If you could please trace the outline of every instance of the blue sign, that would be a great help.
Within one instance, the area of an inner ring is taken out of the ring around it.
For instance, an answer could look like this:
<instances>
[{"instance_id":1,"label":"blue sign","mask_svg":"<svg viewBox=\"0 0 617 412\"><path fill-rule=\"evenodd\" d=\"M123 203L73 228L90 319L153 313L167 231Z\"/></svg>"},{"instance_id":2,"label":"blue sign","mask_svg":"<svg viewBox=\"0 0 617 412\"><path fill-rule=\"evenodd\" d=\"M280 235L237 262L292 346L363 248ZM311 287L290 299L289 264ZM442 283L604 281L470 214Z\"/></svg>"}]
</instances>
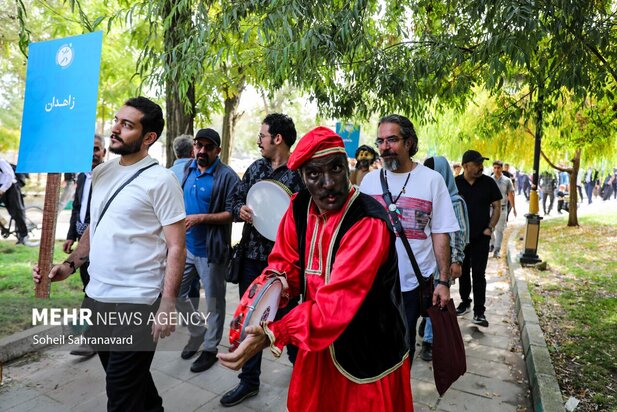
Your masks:
<instances>
[{"instance_id":1,"label":"blue sign","mask_svg":"<svg viewBox=\"0 0 617 412\"><path fill-rule=\"evenodd\" d=\"M32 43L29 48L24 106L17 172L40 173L82 172L91 170L93 143L95 130L99 75L102 44L102 31L88 34L42 42Z\"/></svg>"},{"instance_id":2,"label":"blue sign","mask_svg":"<svg viewBox=\"0 0 617 412\"><path fill-rule=\"evenodd\" d=\"M341 122L336 122L336 133L341 136L344 142L346 151L349 158L355 158L355 152L359 146L360 132L360 127L349 123L342 125Z\"/></svg>"}]
</instances>

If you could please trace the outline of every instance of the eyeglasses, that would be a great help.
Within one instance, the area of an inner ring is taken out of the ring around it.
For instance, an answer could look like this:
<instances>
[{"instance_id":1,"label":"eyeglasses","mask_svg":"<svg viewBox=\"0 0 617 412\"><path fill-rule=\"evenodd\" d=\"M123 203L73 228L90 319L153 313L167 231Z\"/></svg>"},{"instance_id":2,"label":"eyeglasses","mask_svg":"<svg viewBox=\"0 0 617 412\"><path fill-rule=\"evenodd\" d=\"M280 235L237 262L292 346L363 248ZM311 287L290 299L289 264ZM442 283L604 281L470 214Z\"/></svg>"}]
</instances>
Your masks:
<instances>
[{"instance_id":1,"label":"eyeglasses","mask_svg":"<svg viewBox=\"0 0 617 412\"><path fill-rule=\"evenodd\" d=\"M397 143L402 140L404 140L403 138L396 136L390 136L384 139L382 138L377 138L375 141L375 145L378 147L383 145L383 144L387 142L389 146Z\"/></svg>"},{"instance_id":2,"label":"eyeglasses","mask_svg":"<svg viewBox=\"0 0 617 412\"><path fill-rule=\"evenodd\" d=\"M217 146L213 143L203 144L199 142L193 142L193 146L198 150L200 150L204 147L206 151L210 151L214 150Z\"/></svg>"},{"instance_id":3,"label":"eyeglasses","mask_svg":"<svg viewBox=\"0 0 617 412\"><path fill-rule=\"evenodd\" d=\"M258 140L261 141L268 136L272 137L272 135L267 135L260 133L258 135Z\"/></svg>"}]
</instances>

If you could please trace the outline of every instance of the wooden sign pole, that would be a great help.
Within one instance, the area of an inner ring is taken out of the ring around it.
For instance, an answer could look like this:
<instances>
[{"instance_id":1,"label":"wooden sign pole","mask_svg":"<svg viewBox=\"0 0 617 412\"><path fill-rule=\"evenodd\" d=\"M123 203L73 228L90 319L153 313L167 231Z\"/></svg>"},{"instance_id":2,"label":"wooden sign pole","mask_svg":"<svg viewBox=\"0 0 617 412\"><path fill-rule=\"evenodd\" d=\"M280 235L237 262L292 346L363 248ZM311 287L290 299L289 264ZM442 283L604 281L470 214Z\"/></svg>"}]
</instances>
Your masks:
<instances>
[{"instance_id":1,"label":"wooden sign pole","mask_svg":"<svg viewBox=\"0 0 617 412\"><path fill-rule=\"evenodd\" d=\"M42 228L38 264L42 276L41 282L36 285L35 290L35 298L49 298L50 294L50 280L47 276L52 267L56 227L59 196L59 190L61 179L61 173L48 173L45 194Z\"/></svg>"}]
</instances>

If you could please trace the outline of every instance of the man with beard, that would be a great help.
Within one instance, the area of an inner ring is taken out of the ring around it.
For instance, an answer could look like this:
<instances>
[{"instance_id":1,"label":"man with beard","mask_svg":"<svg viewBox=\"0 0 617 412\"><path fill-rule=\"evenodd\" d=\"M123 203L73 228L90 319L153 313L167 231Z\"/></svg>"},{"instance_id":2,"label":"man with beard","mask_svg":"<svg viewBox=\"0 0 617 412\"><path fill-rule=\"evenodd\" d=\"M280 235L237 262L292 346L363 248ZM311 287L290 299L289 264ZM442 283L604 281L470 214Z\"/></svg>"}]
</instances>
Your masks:
<instances>
[{"instance_id":1,"label":"man with beard","mask_svg":"<svg viewBox=\"0 0 617 412\"><path fill-rule=\"evenodd\" d=\"M235 221L245 221L241 241L244 246L244 253L241 273L239 281L239 293L241 298L256 277L260 275L267 265L267 259L275 243L261 236L252 224L253 211L246 205L247 194L250 188L259 181L267 179L273 179L286 186L292 194L305 188L297 171L291 171L286 164L290 156L290 148L295 143L297 134L293 120L289 116L278 113L273 113L266 116L262 122L256 143L263 157L252 163L245 172L233 198L233 212ZM260 383L261 363L261 352L257 354L245 364L239 376L240 382L236 387L230 390L222 397L220 402L224 406L232 406L240 403L250 397L257 395ZM291 345L287 347L289 360L293 363L297 349ZM292 301L280 314L293 307L296 302Z\"/></svg>"},{"instance_id":2,"label":"man with beard","mask_svg":"<svg viewBox=\"0 0 617 412\"><path fill-rule=\"evenodd\" d=\"M71 254L74 243L80 239L90 222L90 208L92 175L92 171L84 173L80 173L77 177L77 183L73 203L69 229L67 234L67 238L63 245L63 251L68 254ZM104 139L99 135L95 133L92 160L92 170L104 162L106 152ZM83 344L70 352L73 355L89 357L95 355L94 346L87 344ZM88 262L84 262L79 269L84 291L89 282L88 266Z\"/></svg>"},{"instance_id":3,"label":"man with beard","mask_svg":"<svg viewBox=\"0 0 617 412\"><path fill-rule=\"evenodd\" d=\"M53 267L47 276L53 281L64 280L89 259L90 281L86 289L92 311L93 326L92 331L98 355L106 373L107 411L163 411L162 402L150 373L150 367L158 339L168 337L175 329L172 317L185 263L185 215L181 188L174 174L148 155L148 149L161 135L164 125L163 112L159 105L142 96L127 100L114 116L109 150L121 156L96 167L92 175L91 223L84 233L77 247L63 263ZM37 266L33 271L33 280L39 283L41 276ZM102 320L122 318L133 321L118 322ZM109 344L100 343L112 339L123 343Z\"/></svg>"},{"instance_id":4,"label":"man with beard","mask_svg":"<svg viewBox=\"0 0 617 412\"><path fill-rule=\"evenodd\" d=\"M473 280L474 312L473 323L488 328L489 323L484 314L485 310L486 281L485 272L488 260L489 248L491 237L500 218L502 210L501 206L502 194L495 180L489 176L483 174L483 160L489 160L474 150L468 150L463 155L462 162L464 173L455 178L456 185L468 208L469 226L469 242L464 251L465 255L459 289L462 301L457 307L457 314L461 316L469 311L471 304L470 294Z\"/></svg>"},{"instance_id":5,"label":"man with beard","mask_svg":"<svg viewBox=\"0 0 617 412\"><path fill-rule=\"evenodd\" d=\"M186 214L186 237L187 255L177 308L188 317L188 328L191 336L181 355L182 359L188 359L195 355L203 343L203 351L190 367L191 372L201 372L210 368L216 361L217 348L223 333L225 317L225 298L226 288L225 273L230 256L232 220L232 196L239 181L237 174L219 159L221 138L215 130L208 128L198 131L193 143L195 159L186 164L182 184ZM206 326L204 318L198 314L189 298L190 288L197 276L201 279L205 292L208 316Z\"/></svg>"},{"instance_id":6,"label":"man with beard","mask_svg":"<svg viewBox=\"0 0 617 412\"><path fill-rule=\"evenodd\" d=\"M359 186L361 183L365 175L369 173L373 168L374 163L377 159L377 154L374 149L366 145L362 145L356 150L355 154L356 164L355 169L351 172L350 176L350 180L352 184Z\"/></svg>"},{"instance_id":7,"label":"man with beard","mask_svg":"<svg viewBox=\"0 0 617 412\"><path fill-rule=\"evenodd\" d=\"M396 245L403 300L407 318L412 359L415 349L415 333L417 320L423 310L432 304L446 305L450 298L450 233L458 231L459 227L447 187L441 175L412 159L418 149L418 139L411 121L403 116L394 114L382 118L379 123L376 145L380 152L384 168L370 173L365 177L360 188L362 192L371 195L387 209L392 206L399 219L421 273L415 273L408 253L402 240L397 236ZM384 198L387 193L392 201L391 206L387 205ZM423 279L422 285L418 284L418 278ZM433 291L433 282L437 283Z\"/></svg>"},{"instance_id":8,"label":"man with beard","mask_svg":"<svg viewBox=\"0 0 617 412\"><path fill-rule=\"evenodd\" d=\"M291 205L282 219L274 246L264 273L282 278L284 284L290 287L282 293L293 297L303 293L303 301L279 320L247 328L248 336L233 353L218 355L224 366L237 369L254 354L269 346L274 356L279 357L285 344L292 343L300 348L293 368L287 399L287 410L292 412L351 411L413 411L405 321L397 272L397 256L393 245L394 239L385 210L374 200L349 183L349 171L343 139L327 127L317 127L303 137L289 159L289 169L299 169L306 188L292 197Z\"/></svg>"}]
</instances>

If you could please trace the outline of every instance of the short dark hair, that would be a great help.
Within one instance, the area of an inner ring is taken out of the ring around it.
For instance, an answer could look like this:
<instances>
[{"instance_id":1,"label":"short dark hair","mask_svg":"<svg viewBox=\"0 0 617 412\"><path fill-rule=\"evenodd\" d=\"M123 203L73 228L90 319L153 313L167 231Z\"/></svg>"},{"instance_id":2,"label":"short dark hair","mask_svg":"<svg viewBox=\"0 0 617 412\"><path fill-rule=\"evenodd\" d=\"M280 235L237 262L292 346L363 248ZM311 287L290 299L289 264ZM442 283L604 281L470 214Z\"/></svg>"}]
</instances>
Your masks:
<instances>
[{"instance_id":1,"label":"short dark hair","mask_svg":"<svg viewBox=\"0 0 617 412\"><path fill-rule=\"evenodd\" d=\"M145 135L146 133L153 132L157 135L157 139L161 136L164 126L164 121L163 112L160 106L149 99L142 96L138 96L127 100L124 104L126 106L132 107L140 111L143 115L141 122L143 130L142 135Z\"/></svg>"},{"instance_id":2,"label":"short dark hair","mask_svg":"<svg viewBox=\"0 0 617 412\"><path fill-rule=\"evenodd\" d=\"M172 144L175 156L179 159L186 158L191 158L193 153L193 136L185 134L178 136L174 139Z\"/></svg>"},{"instance_id":3,"label":"short dark hair","mask_svg":"<svg viewBox=\"0 0 617 412\"><path fill-rule=\"evenodd\" d=\"M285 143L290 148L296 142L297 134L292 118L284 114L278 113L271 113L266 116L262 122L263 124L267 124L269 128L268 131L273 137L279 134L282 136Z\"/></svg>"},{"instance_id":4,"label":"short dark hair","mask_svg":"<svg viewBox=\"0 0 617 412\"><path fill-rule=\"evenodd\" d=\"M413 143L409 150L409 157L413 157L417 153L418 149L418 138L415 131L413 124L407 117L400 115L396 114L392 114L382 117L380 120L378 126L384 123L391 123L398 124L400 128L401 133L404 140L410 139L411 137Z\"/></svg>"}]
</instances>

